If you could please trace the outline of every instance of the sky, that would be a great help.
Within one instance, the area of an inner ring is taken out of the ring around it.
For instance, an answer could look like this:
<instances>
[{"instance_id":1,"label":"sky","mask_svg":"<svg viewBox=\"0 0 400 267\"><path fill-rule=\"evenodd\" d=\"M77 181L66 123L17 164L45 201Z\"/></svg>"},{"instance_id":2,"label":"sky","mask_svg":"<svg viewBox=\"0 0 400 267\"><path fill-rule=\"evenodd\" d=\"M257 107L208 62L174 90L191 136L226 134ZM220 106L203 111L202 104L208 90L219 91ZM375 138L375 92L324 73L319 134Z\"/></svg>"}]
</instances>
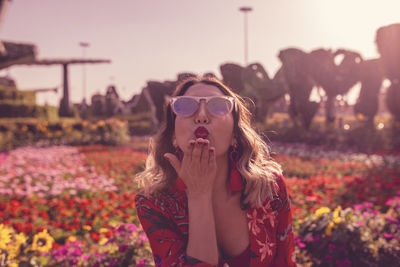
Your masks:
<instances>
[{"instance_id":1,"label":"sky","mask_svg":"<svg viewBox=\"0 0 400 267\"><path fill-rule=\"evenodd\" d=\"M345 48L357 51L366 59L378 57L375 41L376 30L382 26L400 22L400 0L200 0L25 0L12 0L0 29L0 40L36 44L38 59L64 58L90 58L111 59L111 64L85 65L85 83L83 76L84 70L82 65L73 65L69 67L70 96L73 103L81 102L85 84L88 97L96 93L105 93L107 86L114 84L123 100L128 100L135 94L139 94L149 80L163 81L176 79L177 74L181 72L192 72L198 74L213 72L220 78L219 65L229 62L244 65L244 14L238 10L243 6L250 6L253 10L248 13L248 63L261 63L271 78L281 65L277 55L280 50L290 47L296 47L308 52L317 48L329 48L334 49ZM0 76L8 75L15 79L19 90L62 87L62 66L13 66L0 72ZM37 94L37 103L58 105L62 95L62 89L57 93L50 92ZM90 47L82 48L80 42L88 42Z\"/></svg>"}]
</instances>

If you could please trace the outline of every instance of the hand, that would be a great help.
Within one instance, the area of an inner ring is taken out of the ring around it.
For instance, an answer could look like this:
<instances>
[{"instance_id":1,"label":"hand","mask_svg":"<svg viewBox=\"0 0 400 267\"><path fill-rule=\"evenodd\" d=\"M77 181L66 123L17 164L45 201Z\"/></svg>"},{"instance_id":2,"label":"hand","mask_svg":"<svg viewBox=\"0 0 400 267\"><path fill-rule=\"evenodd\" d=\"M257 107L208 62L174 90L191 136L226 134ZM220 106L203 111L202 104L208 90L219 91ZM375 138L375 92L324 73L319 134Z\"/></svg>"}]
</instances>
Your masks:
<instances>
[{"instance_id":1,"label":"hand","mask_svg":"<svg viewBox=\"0 0 400 267\"><path fill-rule=\"evenodd\" d=\"M183 157L182 162L180 162L176 156L170 153L164 154L164 157L168 160L175 170L178 175L183 181L187 188L186 190L188 197L211 196L213 184L216 176L216 162L215 149L214 147L210 147L209 140L200 138L194 140L190 140L187 146L187 151Z\"/></svg>"}]
</instances>

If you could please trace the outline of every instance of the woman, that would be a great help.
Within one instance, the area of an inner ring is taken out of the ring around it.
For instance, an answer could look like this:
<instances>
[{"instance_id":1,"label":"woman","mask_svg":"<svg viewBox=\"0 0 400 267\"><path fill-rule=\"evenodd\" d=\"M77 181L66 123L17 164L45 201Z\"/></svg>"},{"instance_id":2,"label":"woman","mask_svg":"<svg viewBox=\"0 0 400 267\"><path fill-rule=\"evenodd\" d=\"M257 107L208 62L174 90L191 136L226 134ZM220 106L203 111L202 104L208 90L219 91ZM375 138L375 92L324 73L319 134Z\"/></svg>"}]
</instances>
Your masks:
<instances>
[{"instance_id":1,"label":"woman","mask_svg":"<svg viewBox=\"0 0 400 267\"><path fill-rule=\"evenodd\" d=\"M241 98L215 78L205 77L195 77L184 81L176 89L166 108L165 119L151 147L145 170L137 176L144 188L135 198L138 217L149 239L156 266L280 266L295 266L294 244L291 221L290 205L280 167L270 158L267 146L257 133L251 127L251 115Z\"/></svg>"}]
</instances>

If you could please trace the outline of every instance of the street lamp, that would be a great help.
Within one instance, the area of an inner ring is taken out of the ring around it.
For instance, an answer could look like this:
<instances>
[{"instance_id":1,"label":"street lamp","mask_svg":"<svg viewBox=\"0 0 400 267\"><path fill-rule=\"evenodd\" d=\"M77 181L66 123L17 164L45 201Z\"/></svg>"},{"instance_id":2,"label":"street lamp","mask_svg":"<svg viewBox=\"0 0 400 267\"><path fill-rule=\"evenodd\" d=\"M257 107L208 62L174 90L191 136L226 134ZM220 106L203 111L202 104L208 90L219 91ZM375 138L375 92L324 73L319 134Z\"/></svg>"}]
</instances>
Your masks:
<instances>
[{"instance_id":1,"label":"street lamp","mask_svg":"<svg viewBox=\"0 0 400 267\"><path fill-rule=\"evenodd\" d=\"M86 105L86 73L85 64L83 64L83 73L82 78L83 96L83 101ZM82 48L82 59L86 58L85 57L85 49L91 45L87 42L80 42L79 44Z\"/></svg>"},{"instance_id":2,"label":"street lamp","mask_svg":"<svg viewBox=\"0 0 400 267\"><path fill-rule=\"evenodd\" d=\"M244 55L245 65L247 65L248 61L248 34L247 29L248 25L247 20L247 13L253 10L251 9L253 8L246 6L242 6L244 7L240 7L239 10L240 11L244 13Z\"/></svg>"}]
</instances>

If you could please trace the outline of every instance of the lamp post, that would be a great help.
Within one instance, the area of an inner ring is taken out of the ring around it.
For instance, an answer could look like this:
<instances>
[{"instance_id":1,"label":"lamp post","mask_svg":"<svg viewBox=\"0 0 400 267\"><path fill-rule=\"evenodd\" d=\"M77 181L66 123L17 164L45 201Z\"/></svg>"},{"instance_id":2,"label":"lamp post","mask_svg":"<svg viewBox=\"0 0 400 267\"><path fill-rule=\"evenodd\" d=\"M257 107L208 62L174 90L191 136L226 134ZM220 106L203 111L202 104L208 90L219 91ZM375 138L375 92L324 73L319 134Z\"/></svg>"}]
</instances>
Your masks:
<instances>
[{"instance_id":1,"label":"lamp post","mask_svg":"<svg viewBox=\"0 0 400 267\"><path fill-rule=\"evenodd\" d=\"M82 100L86 105L86 73L85 64L83 64L83 67L82 72L83 70L82 78L83 96L83 100ZM87 42L80 42L79 44L82 48L82 58L85 59L85 52L86 48L90 46L91 45Z\"/></svg>"},{"instance_id":2,"label":"lamp post","mask_svg":"<svg viewBox=\"0 0 400 267\"><path fill-rule=\"evenodd\" d=\"M248 61L248 34L247 30L248 26L247 19L247 13L253 10L251 9L253 8L246 6L242 6L244 7L240 7L239 10L240 11L244 13L244 57L245 65L247 65Z\"/></svg>"}]
</instances>

